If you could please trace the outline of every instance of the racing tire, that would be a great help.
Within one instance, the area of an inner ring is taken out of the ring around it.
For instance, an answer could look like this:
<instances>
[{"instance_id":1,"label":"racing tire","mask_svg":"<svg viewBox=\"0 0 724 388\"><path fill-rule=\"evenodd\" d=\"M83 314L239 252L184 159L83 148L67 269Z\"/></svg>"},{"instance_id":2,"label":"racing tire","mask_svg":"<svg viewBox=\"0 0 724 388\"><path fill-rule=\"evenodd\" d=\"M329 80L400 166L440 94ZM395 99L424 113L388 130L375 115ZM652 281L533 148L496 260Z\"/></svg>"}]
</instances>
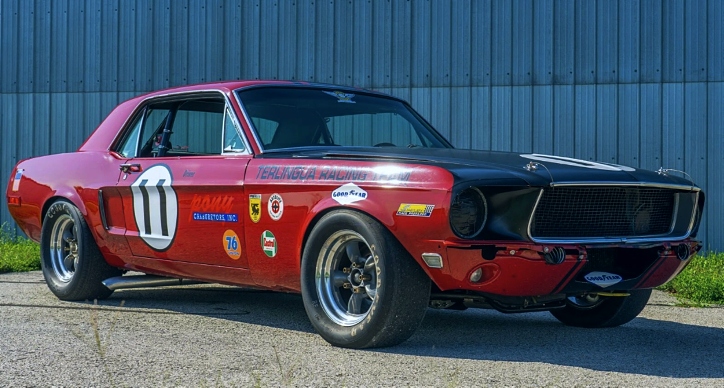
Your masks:
<instances>
[{"instance_id":1,"label":"racing tire","mask_svg":"<svg viewBox=\"0 0 724 388\"><path fill-rule=\"evenodd\" d=\"M301 265L301 290L305 309L312 324L318 333L332 345L347 348L367 348L392 346L404 342L413 334L423 320L430 298L430 280L420 266L399 243L386 228L370 217L354 211L338 210L327 214L320 219L311 232L304 248Z\"/></svg>"},{"instance_id":2,"label":"racing tire","mask_svg":"<svg viewBox=\"0 0 724 388\"><path fill-rule=\"evenodd\" d=\"M100 252L84 218L76 206L65 200L60 200L50 206L45 216L41 231L41 267L46 282L49 288L60 300L71 301L104 299L110 296L113 292L102 284L103 280L120 275L122 271L107 264Z\"/></svg>"},{"instance_id":3,"label":"racing tire","mask_svg":"<svg viewBox=\"0 0 724 388\"><path fill-rule=\"evenodd\" d=\"M596 303L588 305L580 300L583 298L573 297L569 298L565 307L560 309L550 310L552 315L565 325L577 327L594 328L614 327L622 325L634 319L645 307L651 295L651 289L643 289L629 291L630 296L622 297L606 297Z\"/></svg>"}]
</instances>

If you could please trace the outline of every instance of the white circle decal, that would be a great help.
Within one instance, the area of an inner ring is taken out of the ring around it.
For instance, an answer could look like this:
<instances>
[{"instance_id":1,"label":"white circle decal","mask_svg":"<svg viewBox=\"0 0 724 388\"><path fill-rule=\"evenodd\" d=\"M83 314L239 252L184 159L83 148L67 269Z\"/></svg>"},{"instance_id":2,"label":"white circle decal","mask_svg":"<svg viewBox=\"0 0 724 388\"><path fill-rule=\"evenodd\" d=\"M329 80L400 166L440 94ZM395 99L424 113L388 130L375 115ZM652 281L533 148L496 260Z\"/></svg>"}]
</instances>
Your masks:
<instances>
[{"instance_id":1,"label":"white circle decal","mask_svg":"<svg viewBox=\"0 0 724 388\"><path fill-rule=\"evenodd\" d=\"M154 250L163 251L169 248L173 240L177 228L178 208L177 196L172 186L172 177L171 172L166 165L154 165L142 173L131 186L134 216L139 233L139 237Z\"/></svg>"},{"instance_id":2,"label":"white circle decal","mask_svg":"<svg viewBox=\"0 0 724 388\"><path fill-rule=\"evenodd\" d=\"M625 166L588 161L573 158L557 156L537 154L520 154L521 157L541 162L547 162L585 168L612 171L636 171L633 168Z\"/></svg>"},{"instance_id":3,"label":"white circle decal","mask_svg":"<svg viewBox=\"0 0 724 388\"><path fill-rule=\"evenodd\" d=\"M268 201L268 212L271 218L276 221L280 219L283 214L284 206L282 197L278 194L274 193L270 197Z\"/></svg>"}]
</instances>

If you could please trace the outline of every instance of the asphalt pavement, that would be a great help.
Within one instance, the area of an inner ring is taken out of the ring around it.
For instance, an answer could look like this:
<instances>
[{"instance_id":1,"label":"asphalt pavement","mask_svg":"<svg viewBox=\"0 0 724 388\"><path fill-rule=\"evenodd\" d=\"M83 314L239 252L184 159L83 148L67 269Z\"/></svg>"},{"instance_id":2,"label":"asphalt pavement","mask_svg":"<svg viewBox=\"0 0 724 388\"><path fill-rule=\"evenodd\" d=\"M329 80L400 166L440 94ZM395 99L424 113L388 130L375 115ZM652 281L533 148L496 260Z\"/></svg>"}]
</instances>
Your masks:
<instances>
[{"instance_id":1,"label":"asphalt pavement","mask_svg":"<svg viewBox=\"0 0 724 388\"><path fill-rule=\"evenodd\" d=\"M471 309L464 311L429 310L420 328L407 343L391 348L368 350L351 350L332 347L315 334L298 295L244 290L220 285L204 285L116 291L108 300L98 302L61 302L46 288L40 272L0 275L0 386L134 387L179 386L195 387L240 386L340 386L539 387L645 387L659 386L724 387L724 308L677 308L673 298L657 290L641 316L624 326L607 329L584 329L564 327L548 313L504 314L493 311Z\"/></svg>"}]
</instances>

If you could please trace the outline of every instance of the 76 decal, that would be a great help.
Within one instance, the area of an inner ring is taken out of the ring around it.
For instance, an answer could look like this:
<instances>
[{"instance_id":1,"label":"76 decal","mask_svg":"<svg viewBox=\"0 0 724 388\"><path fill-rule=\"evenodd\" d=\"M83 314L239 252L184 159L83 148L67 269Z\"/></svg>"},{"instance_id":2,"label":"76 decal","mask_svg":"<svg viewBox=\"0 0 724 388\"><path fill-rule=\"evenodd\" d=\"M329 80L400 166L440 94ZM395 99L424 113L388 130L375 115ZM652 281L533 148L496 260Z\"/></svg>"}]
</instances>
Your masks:
<instances>
[{"instance_id":1,"label":"76 decal","mask_svg":"<svg viewBox=\"0 0 724 388\"><path fill-rule=\"evenodd\" d=\"M178 202L176 194L172 186L172 178L171 171L164 165L155 165L143 172L130 187L132 191L134 216L139 233L139 237L154 250L165 251L170 247L176 232L178 215Z\"/></svg>"}]
</instances>

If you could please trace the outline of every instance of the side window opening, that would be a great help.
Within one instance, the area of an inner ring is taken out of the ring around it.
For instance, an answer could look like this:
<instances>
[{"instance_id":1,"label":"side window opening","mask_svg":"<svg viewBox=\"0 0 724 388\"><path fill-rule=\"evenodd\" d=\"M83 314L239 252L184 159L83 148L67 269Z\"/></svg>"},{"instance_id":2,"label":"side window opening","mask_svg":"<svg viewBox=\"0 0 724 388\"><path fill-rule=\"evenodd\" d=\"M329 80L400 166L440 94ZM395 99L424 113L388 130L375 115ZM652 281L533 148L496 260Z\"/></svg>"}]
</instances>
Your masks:
<instances>
[{"instance_id":1,"label":"side window opening","mask_svg":"<svg viewBox=\"0 0 724 388\"><path fill-rule=\"evenodd\" d=\"M205 97L193 99L161 102L148 104L132 125L130 131L115 150L124 157L175 157L209 155L219 155L223 152L244 152L246 147L228 110L224 99L219 97ZM170 131L164 136L164 131L168 124Z\"/></svg>"}]
</instances>

